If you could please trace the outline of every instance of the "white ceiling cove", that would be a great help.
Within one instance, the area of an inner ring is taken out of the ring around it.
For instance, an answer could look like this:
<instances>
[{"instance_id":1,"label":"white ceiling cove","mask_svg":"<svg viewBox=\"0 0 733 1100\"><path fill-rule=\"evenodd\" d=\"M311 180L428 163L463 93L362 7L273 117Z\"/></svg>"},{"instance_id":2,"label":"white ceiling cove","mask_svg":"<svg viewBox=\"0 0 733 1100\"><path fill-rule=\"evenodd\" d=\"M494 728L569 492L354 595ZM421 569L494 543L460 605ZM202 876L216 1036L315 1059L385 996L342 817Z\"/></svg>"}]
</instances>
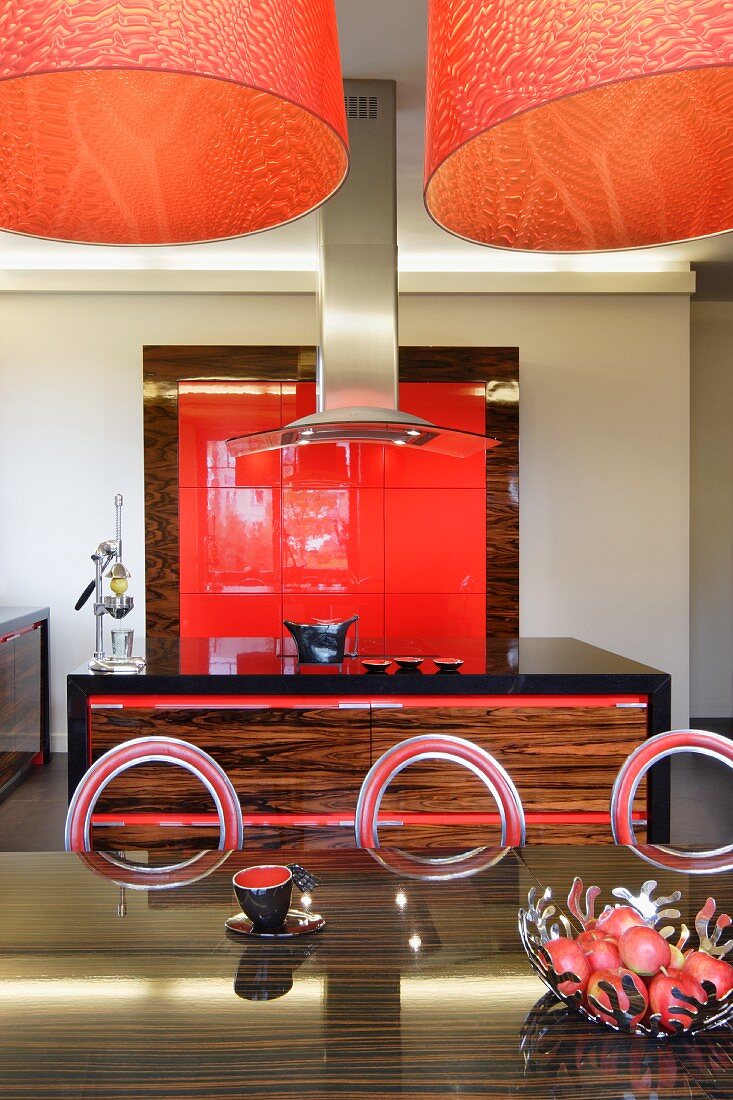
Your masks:
<instances>
[{"instance_id":1,"label":"white ceiling cove","mask_svg":"<svg viewBox=\"0 0 733 1100\"><path fill-rule=\"evenodd\" d=\"M683 244L614 253L566 256L512 252L475 245L452 237L434 225L425 212L422 199L422 176L427 0L336 0L344 77L397 81L398 213L399 268L401 272L638 272L685 268L691 263L697 273L697 298L733 298L733 232ZM311 215L291 225L249 237L208 244L170 247L106 247L57 243L0 232L0 271L35 270L58 271L100 269L115 271L316 271L318 260L315 215Z\"/></svg>"}]
</instances>

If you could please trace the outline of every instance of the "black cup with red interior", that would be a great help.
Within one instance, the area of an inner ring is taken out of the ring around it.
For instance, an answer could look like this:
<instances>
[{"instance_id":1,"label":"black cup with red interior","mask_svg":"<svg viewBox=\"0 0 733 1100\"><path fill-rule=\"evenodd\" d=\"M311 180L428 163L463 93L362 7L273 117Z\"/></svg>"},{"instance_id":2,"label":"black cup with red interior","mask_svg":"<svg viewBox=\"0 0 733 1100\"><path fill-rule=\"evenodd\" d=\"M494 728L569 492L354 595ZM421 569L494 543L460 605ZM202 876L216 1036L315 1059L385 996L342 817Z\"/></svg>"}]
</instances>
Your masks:
<instances>
[{"instance_id":1,"label":"black cup with red interior","mask_svg":"<svg viewBox=\"0 0 733 1100\"><path fill-rule=\"evenodd\" d=\"M233 876L233 886L235 894L244 914L252 921L255 930L272 932L280 928L284 923L290 906L292 891L292 873L289 867L281 865L259 865L241 870Z\"/></svg>"}]
</instances>

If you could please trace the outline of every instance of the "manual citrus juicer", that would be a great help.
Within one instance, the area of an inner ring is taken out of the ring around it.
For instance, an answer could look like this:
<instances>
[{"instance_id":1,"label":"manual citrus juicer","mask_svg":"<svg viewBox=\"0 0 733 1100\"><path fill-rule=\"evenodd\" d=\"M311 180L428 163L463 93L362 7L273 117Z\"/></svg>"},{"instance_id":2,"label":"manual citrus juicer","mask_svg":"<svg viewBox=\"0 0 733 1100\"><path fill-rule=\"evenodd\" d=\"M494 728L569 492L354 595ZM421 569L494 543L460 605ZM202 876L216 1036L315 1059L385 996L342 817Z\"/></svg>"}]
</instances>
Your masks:
<instances>
[{"instance_id":1,"label":"manual citrus juicer","mask_svg":"<svg viewBox=\"0 0 733 1100\"><path fill-rule=\"evenodd\" d=\"M133 656L107 656L104 651L104 615L109 614L114 620L122 620L134 607L134 597L126 595L130 574L122 561L121 513L123 501L122 495L118 493L115 497L116 521L116 538L102 541L90 558L95 564L95 577L86 588L75 605L75 610L80 610L94 591L95 597L93 606L96 631L94 656L88 663L89 670L96 672L117 672L138 673L145 668L145 659ZM112 594L103 596L103 578L108 567L106 576L109 580Z\"/></svg>"}]
</instances>

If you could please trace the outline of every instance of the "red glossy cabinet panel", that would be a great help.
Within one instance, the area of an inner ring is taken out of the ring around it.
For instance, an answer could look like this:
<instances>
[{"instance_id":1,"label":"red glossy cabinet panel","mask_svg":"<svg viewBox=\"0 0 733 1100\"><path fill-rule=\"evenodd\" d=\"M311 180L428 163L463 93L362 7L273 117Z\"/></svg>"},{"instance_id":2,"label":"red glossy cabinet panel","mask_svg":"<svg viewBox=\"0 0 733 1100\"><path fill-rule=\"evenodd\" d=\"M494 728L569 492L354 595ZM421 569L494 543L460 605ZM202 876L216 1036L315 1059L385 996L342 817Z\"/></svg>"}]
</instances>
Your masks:
<instances>
[{"instance_id":1,"label":"red glossy cabinet panel","mask_svg":"<svg viewBox=\"0 0 733 1100\"><path fill-rule=\"evenodd\" d=\"M296 447L232 461L224 443L232 435L269 429L315 411L314 383L182 382L179 391L179 433L181 628L182 636L282 636L282 620L343 619L359 613L361 635L370 651L393 639L455 638L480 640L486 633L486 483L484 454L465 459L356 444ZM453 383L403 383L400 388L401 408L447 426L484 433L485 393L482 385ZM293 646L286 632L283 644Z\"/></svg>"},{"instance_id":2,"label":"red glossy cabinet panel","mask_svg":"<svg viewBox=\"0 0 733 1100\"><path fill-rule=\"evenodd\" d=\"M235 460L228 452L226 439L236 435L275 429L281 425L281 403L280 386L254 382L200 381L179 382L178 406L179 424L179 486L278 486L280 482L279 452L267 452L245 456Z\"/></svg>"},{"instance_id":3,"label":"red glossy cabinet panel","mask_svg":"<svg viewBox=\"0 0 733 1100\"><path fill-rule=\"evenodd\" d=\"M283 589L287 592L384 592L384 546L383 493L382 489L298 489L284 488L282 498L283 539L282 543Z\"/></svg>"},{"instance_id":4,"label":"red glossy cabinet panel","mask_svg":"<svg viewBox=\"0 0 733 1100\"><path fill-rule=\"evenodd\" d=\"M416 594L387 594L385 598L385 629L388 637L457 638L481 639L486 635L486 610L484 594L450 594L420 593ZM462 648L456 652L443 655L464 657Z\"/></svg>"},{"instance_id":5,"label":"red glossy cabinet panel","mask_svg":"<svg viewBox=\"0 0 733 1100\"><path fill-rule=\"evenodd\" d=\"M441 426L448 427L485 435L486 399L484 386L466 382L432 383L401 383L399 389L401 409ZM389 487L484 487L486 483L486 452L463 458L429 453L419 449L385 447L385 484Z\"/></svg>"},{"instance_id":6,"label":"red glossy cabinet panel","mask_svg":"<svg viewBox=\"0 0 733 1100\"><path fill-rule=\"evenodd\" d=\"M418 593L441 592L445 593L486 592L486 535L485 492L480 489L458 489L427 488L423 489L385 489L385 524L386 592Z\"/></svg>"},{"instance_id":7,"label":"red glossy cabinet panel","mask_svg":"<svg viewBox=\"0 0 733 1100\"><path fill-rule=\"evenodd\" d=\"M381 488L384 482L384 448L366 444L345 442L326 445L308 446L304 445L283 449L282 454L282 481L285 486L319 487L364 486ZM314 412L316 407L315 384L299 383L296 385L284 385L282 399L283 420L285 424Z\"/></svg>"},{"instance_id":8,"label":"red glossy cabinet panel","mask_svg":"<svg viewBox=\"0 0 733 1100\"><path fill-rule=\"evenodd\" d=\"M384 639L384 598L382 594L353 593L345 594L306 594L284 593L283 598L283 618L296 622L310 622L316 619L343 621L355 614L359 615L359 632L361 638ZM284 632L284 651L290 653L295 653L295 644L289 632ZM352 651L353 626L347 636L347 650Z\"/></svg>"},{"instance_id":9,"label":"red glossy cabinet panel","mask_svg":"<svg viewBox=\"0 0 733 1100\"><path fill-rule=\"evenodd\" d=\"M282 628L281 597L279 593L270 595L225 595L181 594L180 601L181 636L202 638L231 637L279 637Z\"/></svg>"},{"instance_id":10,"label":"red glossy cabinet panel","mask_svg":"<svg viewBox=\"0 0 733 1100\"><path fill-rule=\"evenodd\" d=\"M180 577L181 593L278 592L281 586L280 559L280 490L269 488L218 488L202 489L180 488L179 502L180 520Z\"/></svg>"}]
</instances>

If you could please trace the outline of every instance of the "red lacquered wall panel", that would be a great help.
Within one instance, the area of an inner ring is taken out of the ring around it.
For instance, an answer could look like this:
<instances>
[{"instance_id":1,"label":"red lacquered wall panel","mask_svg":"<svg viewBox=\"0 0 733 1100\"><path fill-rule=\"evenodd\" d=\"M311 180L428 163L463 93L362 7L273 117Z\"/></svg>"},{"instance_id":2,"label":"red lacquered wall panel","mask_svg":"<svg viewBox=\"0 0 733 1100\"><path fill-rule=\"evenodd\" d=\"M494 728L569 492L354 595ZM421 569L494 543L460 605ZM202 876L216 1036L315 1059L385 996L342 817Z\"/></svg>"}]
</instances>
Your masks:
<instances>
[{"instance_id":1,"label":"red lacquered wall panel","mask_svg":"<svg viewBox=\"0 0 733 1100\"><path fill-rule=\"evenodd\" d=\"M283 596L283 618L295 622L306 622L319 619L344 621L355 614L359 615L359 627L360 639L378 641L377 651L382 652L385 633L384 626L384 597L381 593L365 593L334 594L326 593L299 594L286 592ZM289 632L285 632L283 643L284 653L296 653L295 643ZM352 650L353 627L347 635L347 652ZM375 646L369 645L370 651L375 652Z\"/></svg>"},{"instance_id":2,"label":"red lacquered wall panel","mask_svg":"<svg viewBox=\"0 0 733 1100\"><path fill-rule=\"evenodd\" d=\"M316 398L314 383L216 383L191 381L179 384L180 484L181 628L182 636L282 636L287 653L295 647L281 620L344 619L359 613L362 652L377 653L403 641L420 647L420 640L450 639L480 641L486 632L486 479L484 455L466 459L357 444L292 448L231 461L224 441L233 435L276 427L314 411ZM485 388L473 383L402 383L401 407L434 422L482 434L485 422Z\"/></svg>"},{"instance_id":3,"label":"red lacquered wall panel","mask_svg":"<svg viewBox=\"0 0 733 1100\"><path fill-rule=\"evenodd\" d=\"M326 445L301 446L284 449L282 453L282 482L284 486L307 488L369 487L381 490L384 483L384 448L368 444L343 442Z\"/></svg>"},{"instance_id":4,"label":"red lacquered wall panel","mask_svg":"<svg viewBox=\"0 0 733 1100\"><path fill-rule=\"evenodd\" d=\"M181 592L215 593L220 592L279 592L281 587L280 542L280 488L214 488L206 489L181 487L179 496Z\"/></svg>"},{"instance_id":5,"label":"red lacquered wall panel","mask_svg":"<svg viewBox=\"0 0 733 1100\"><path fill-rule=\"evenodd\" d=\"M385 597L385 619L386 635L393 638L408 637L460 640L461 638L482 639L486 633L486 608L485 595L477 593L456 593L440 594L434 593L404 594L388 593ZM443 655L460 657L464 655L462 651Z\"/></svg>"},{"instance_id":6,"label":"red lacquered wall panel","mask_svg":"<svg viewBox=\"0 0 733 1100\"><path fill-rule=\"evenodd\" d=\"M486 592L486 530L485 489L426 488L385 489L385 555L386 565L385 590L389 593L447 593Z\"/></svg>"},{"instance_id":7,"label":"red lacquered wall panel","mask_svg":"<svg viewBox=\"0 0 733 1100\"><path fill-rule=\"evenodd\" d=\"M298 489L284 488L282 492L282 536L283 590L287 592L384 592L384 490L380 488L350 489ZM315 448L324 451L330 449L324 446Z\"/></svg>"},{"instance_id":8,"label":"red lacquered wall panel","mask_svg":"<svg viewBox=\"0 0 733 1100\"><path fill-rule=\"evenodd\" d=\"M384 471L385 463L384 448L356 443L345 442L326 446L298 446L282 450L282 485L286 486L310 488L325 487L337 488L342 486L383 488L384 482ZM282 385L282 415L284 425L316 411L315 383L298 383Z\"/></svg>"},{"instance_id":9,"label":"red lacquered wall panel","mask_svg":"<svg viewBox=\"0 0 733 1100\"><path fill-rule=\"evenodd\" d=\"M399 387L399 403L402 410L442 426L447 426L481 435L485 435L485 386L467 382L403 383ZM390 487L467 487L486 488L486 459L483 453L464 458L422 452L405 448L385 447L385 486Z\"/></svg>"},{"instance_id":10,"label":"red lacquered wall panel","mask_svg":"<svg viewBox=\"0 0 733 1100\"><path fill-rule=\"evenodd\" d=\"M181 637L278 637L281 630L281 594L261 595L211 595L190 593L180 595Z\"/></svg>"},{"instance_id":11,"label":"red lacquered wall panel","mask_svg":"<svg viewBox=\"0 0 733 1100\"><path fill-rule=\"evenodd\" d=\"M280 463L277 451L244 456L236 460L227 452L226 439L231 436L275 429L281 425L281 401L280 386L275 384L230 381L210 382L179 382L178 393L179 427L179 486L280 486Z\"/></svg>"}]
</instances>

